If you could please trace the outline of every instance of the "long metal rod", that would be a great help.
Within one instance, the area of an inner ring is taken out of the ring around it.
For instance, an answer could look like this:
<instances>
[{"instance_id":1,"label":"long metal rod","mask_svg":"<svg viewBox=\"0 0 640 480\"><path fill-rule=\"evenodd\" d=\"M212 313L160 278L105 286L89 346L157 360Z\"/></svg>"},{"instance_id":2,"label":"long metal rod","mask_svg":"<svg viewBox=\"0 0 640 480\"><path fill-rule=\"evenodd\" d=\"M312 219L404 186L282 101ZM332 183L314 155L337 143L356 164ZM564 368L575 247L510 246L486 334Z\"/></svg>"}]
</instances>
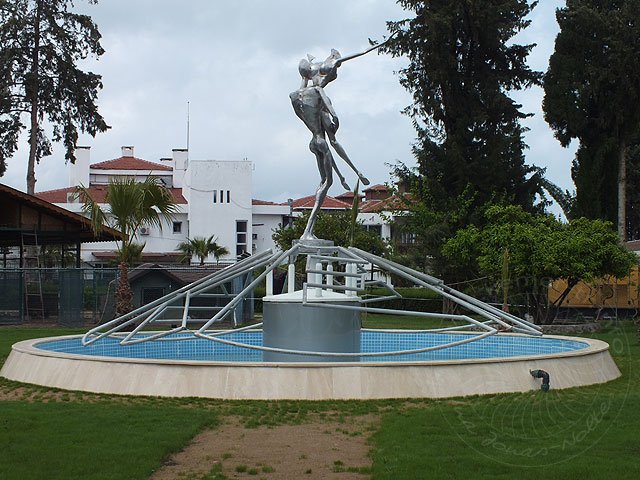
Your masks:
<instances>
[{"instance_id":1,"label":"long metal rod","mask_svg":"<svg viewBox=\"0 0 640 480\"><path fill-rule=\"evenodd\" d=\"M494 306L489 304L485 304L489 310L493 311L515 322L519 323L523 323L527 325L540 331L541 327L533 323L515 316L509 313L499 309ZM468 301L473 302L478 302L478 300L473 297L445 285L443 285L443 289L450 293L456 292L454 294Z\"/></svg>"},{"instance_id":2,"label":"long metal rod","mask_svg":"<svg viewBox=\"0 0 640 480\"><path fill-rule=\"evenodd\" d=\"M199 329L198 333L201 333L205 330L212 324L222 318L238 303L243 300L247 293L263 280L269 272L273 271L285 258L296 253L299 248L299 245L294 245L291 249L282 253L273 255L268 263L270 263L263 273L262 273L246 287L232 300L221 310L212 317L209 322Z\"/></svg>"},{"instance_id":3,"label":"long metal rod","mask_svg":"<svg viewBox=\"0 0 640 480\"><path fill-rule=\"evenodd\" d=\"M325 275L330 274L335 276L350 277L360 278L361 276L360 274L354 273L350 273L338 271L332 271L321 269L309 269L305 271L308 273L324 274Z\"/></svg>"},{"instance_id":4,"label":"long metal rod","mask_svg":"<svg viewBox=\"0 0 640 480\"><path fill-rule=\"evenodd\" d=\"M442 295L467 308L469 304L476 306L501 319L511 321L534 335L541 335L540 327L527 321L502 311L493 306L465 294L445 285L441 280L418 271L409 268L391 261L379 257L354 247L349 248L363 257L371 260L372 258L386 264L386 268L398 271L402 271L422 280L432 287ZM499 322L505 327L512 328L510 325Z\"/></svg>"},{"instance_id":5,"label":"long metal rod","mask_svg":"<svg viewBox=\"0 0 640 480\"><path fill-rule=\"evenodd\" d=\"M182 320L181 324L183 328L187 329L187 322L189 318L190 304L191 294L192 293L188 292L185 299L185 303L183 313Z\"/></svg>"},{"instance_id":6,"label":"long metal rod","mask_svg":"<svg viewBox=\"0 0 640 480\"><path fill-rule=\"evenodd\" d=\"M392 262L387 262L381 258L358 249L354 247L350 247L356 252L366 258L370 259L371 263L379 265L396 274L412 281L427 288L481 316L502 325L504 329L509 330L513 328L513 326L505 322L498 316L488 311L484 308L470 303L443 291L440 285L434 285L422 279L415 275L421 273L399 265ZM532 333L539 333L532 330Z\"/></svg>"},{"instance_id":7,"label":"long metal rod","mask_svg":"<svg viewBox=\"0 0 640 480\"><path fill-rule=\"evenodd\" d=\"M356 292L361 290L356 287L352 287L340 285L339 284L335 284L330 287L335 290L352 291ZM313 288L320 288L327 287L329 286L323 283L313 283L305 282L303 286L303 288Z\"/></svg>"},{"instance_id":8,"label":"long metal rod","mask_svg":"<svg viewBox=\"0 0 640 480\"><path fill-rule=\"evenodd\" d=\"M365 260L352 258L353 257L337 257L322 255L308 255L313 259L342 263L352 263L365 264L370 263Z\"/></svg>"},{"instance_id":9,"label":"long metal rod","mask_svg":"<svg viewBox=\"0 0 640 480\"><path fill-rule=\"evenodd\" d=\"M149 335L139 338L133 338L129 335L120 341L120 345L125 346L132 345L162 338L170 335L175 333L179 333L187 328L180 326L164 332L160 332L156 334Z\"/></svg>"},{"instance_id":10,"label":"long metal rod","mask_svg":"<svg viewBox=\"0 0 640 480\"><path fill-rule=\"evenodd\" d=\"M398 351L384 352L361 352L357 353L345 352L324 352L288 349L251 345L220 338L201 333L196 333L197 336L221 343L249 349L270 352L314 356L325 357L349 357L353 358L362 357L376 357L404 355L422 353L449 348L479 340L496 334L496 331L492 332L487 332L476 335L469 335L470 338L445 344L415 349Z\"/></svg>"},{"instance_id":11,"label":"long metal rod","mask_svg":"<svg viewBox=\"0 0 640 480\"><path fill-rule=\"evenodd\" d=\"M404 316L415 316L427 318L438 318L450 320L464 320L473 324L480 328L497 334L497 330L482 322L480 322L466 315L446 314L427 312L414 312L402 310L387 309L366 307L362 307L351 305L344 305L336 303L329 304L317 302L308 302L307 305L312 305L317 308L327 308L349 310L371 313L390 314Z\"/></svg>"},{"instance_id":12,"label":"long metal rod","mask_svg":"<svg viewBox=\"0 0 640 480\"><path fill-rule=\"evenodd\" d=\"M190 290L193 295L193 287L201 286L205 283L209 286L223 284L236 277L245 273L245 270L257 268L267 263L272 256L271 249L252 257L241 261L236 264L214 273L181 288L164 296L125 315L119 317L94 328L88 331L82 338L82 344L87 345L118 331L136 321L150 310L156 307L161 306L168 305L184 297ZM132 317L128 321L127 317ZM103 331L112 327L110 330Z\"/></svg>"}]
</instances>

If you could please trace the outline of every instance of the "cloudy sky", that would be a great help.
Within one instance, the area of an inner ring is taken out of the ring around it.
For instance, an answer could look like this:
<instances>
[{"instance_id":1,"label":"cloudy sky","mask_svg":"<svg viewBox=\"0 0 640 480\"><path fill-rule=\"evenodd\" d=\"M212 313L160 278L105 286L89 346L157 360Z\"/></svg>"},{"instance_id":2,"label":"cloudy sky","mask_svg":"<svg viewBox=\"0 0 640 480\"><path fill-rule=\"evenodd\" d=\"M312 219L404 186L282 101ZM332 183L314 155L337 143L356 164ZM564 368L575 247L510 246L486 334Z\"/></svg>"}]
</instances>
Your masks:
<instances>
[{"instance_id":1,"label":"cloudy sky","mask_svg":"<svg viewBox=\"0 0 640 480\"><path fill-rule=\"evenodd\" d=\"M307 53L323 59L336 47L343 55L360 51L368 46L367 38L382 39L386 32L385 21L406 18L406 13L392 0L250 0L222 1L200 0L105 0L89 7L81 0L75 3L95 19L103 36L104 55L85 67L103 76L104 87L99 98L99 109L112 129L94 138L83 136L78 144L91 146L91 163L117 158L123 145L134 145L136 156L153 162L170 155L173 148L186 148L188 107L190 122L190 159L240 160L246 158L254 163L254 198L277 201L313 194L319 180L314 158L308 150L309 133L293 112L288 95L300 85L297 64ZM399 113L412 99L400 85L394 72L403 67L405 61L373 53L342 65L338 79L326 88L340 119L339 139L354 162L375 184L389 181L389 163L400 161L413 166L411 147L415 135L409 119ZM528 162L547 168L548 177L564 188L572 188L569 172L573 151L560 148L541 115L542 90L533 89L516 97L534 117L527 122ZM565 3L560 0L545 0L534 10L531 27L517 38L520 43L538 43L529 60L533 69L545 70L557 31L554 10ZM68 186L63 148L57 146L53 156L43 159L36 171L38 191ZM26 138L17 154L8 163L8 171L0 181L22 190L26 190ZM354 177L345 166L341 169L352 184ZM334 195L343 192L338 182L329 193Z\"/></svg>"}]
</instances>

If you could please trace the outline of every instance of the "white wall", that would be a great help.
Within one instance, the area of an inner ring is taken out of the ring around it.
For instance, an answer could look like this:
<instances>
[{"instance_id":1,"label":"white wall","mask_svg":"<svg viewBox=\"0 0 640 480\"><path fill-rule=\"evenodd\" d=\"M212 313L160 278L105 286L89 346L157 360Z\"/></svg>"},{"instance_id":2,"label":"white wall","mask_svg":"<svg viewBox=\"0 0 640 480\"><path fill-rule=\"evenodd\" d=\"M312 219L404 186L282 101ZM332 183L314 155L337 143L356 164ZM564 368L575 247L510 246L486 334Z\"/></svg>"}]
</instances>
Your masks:
<instances>
[{"instance_id":1,"label":"white wall","mask_svg":"<svg viewBox=\"0 0 640 480\"><path fill-rule=\"evenodd\" d=\"M75 151L76 159L75 164L69 163L69 182L68 186L76 186L81 185L88 186L89 184L90 147L82 146L78 146Z\"/></svg>"},{"instance_id":2,"label":"white wall","mask_svg":"<svg viewBox=\"0 0 640 480\"><path fill-rule=\"evenodd\" d=\"M253 253L259 253L269 249L276 250L277 248L272 238L273 232L282 222L284 216L288 216L290 212L289 205L254 205L252 214L253 230Z\"/></svg>"},{"instance_id":3,"label":"white wall","mask_svg":"<svg viewBox=\"0 0 640 480\"><path fill-rule=\"evenodd\" d=\"M231 254L222 260L234 260L236 256L236 249L238 242L238 236L236 230L236 221L246 221L247 229L245 237L248 252L251 253L252 223L252 202L251 198L252 164L248 161L230 161L190 160L188 166L183 187L183 195L188 199L189 221L189 238L217 236L217 243L227 248Z\"/></svg>"},{"instance_id":4,"label":"white wall","mask_svg":"<svg viewBox=\"0 0 640 480\"><path fill-rule=\"evenodd\" d=\"M384 212L384 215L379 213L359 213L357 219L363 223L363 225L377 225L381 226L381 237L386 240L389 240L391 237L391 227L388 222L387 218L391 218L391 212Z\"/></svg>"},{"instance_id":5,"label":"white wall","mask_svg":"<svg viewBox=\"0 0 640 480\"><path fill-rule=\"evenodd\" d=\"M144 253L175 252L178 244L186 240L188 236L188 217L186 205L179 205L179 213L176 213L171 219L165 218L162 222L162 229L155 227L147 227L148 235L143 235L139 232L135 239L136 243L145 243ZM181 222L181 232L177 233L173 232L173 222Z\"/></svg>"}]
</instances>

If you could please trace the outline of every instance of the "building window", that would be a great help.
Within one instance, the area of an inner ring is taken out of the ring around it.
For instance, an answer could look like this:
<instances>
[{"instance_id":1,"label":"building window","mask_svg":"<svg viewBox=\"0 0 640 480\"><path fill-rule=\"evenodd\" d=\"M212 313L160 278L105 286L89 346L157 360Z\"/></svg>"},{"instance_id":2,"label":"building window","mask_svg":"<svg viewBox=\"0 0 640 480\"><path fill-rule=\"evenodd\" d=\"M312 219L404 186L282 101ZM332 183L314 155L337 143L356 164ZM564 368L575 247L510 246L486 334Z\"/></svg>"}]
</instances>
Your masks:
<instances>
[{"instance_id":1,"label":"building window","mask_svg":"<svg viewBox=\"0 0 640 480\"><path fill-rule=\"evenodd\" d=\"M248 222L244 220L236 221L236 255L241 256L247 252L247 228Z\"/></svg>"},{"instance_id":2,"label":"building window","mask_svg":"<svg viewBox=\"0 0 640 480\"><path fill-rule=\"evenodd\" d=\"M230 203L230 190L228 190L226 191L227 197L226 197L227 199L227 203Z\"/></svg>"},{"instance_id":3,"label":"building window","mask_svg":"<svg viewBox=\"0 0 640 480\"><path fill-rule=\"evenodd\" d=\"M403 245L412 245L417 243L417 235L413 233L407 232L402 232L400 236L400 243Z\"/></svg>"},{"instance_id":4,"label":"building window","mask_svg":"<svg viewBox=\"0 0 640 480\"><path fill-rule=\"evenodd\" d=\"M214 204L217 203L217 190L214 190L213 193L213 202Z\"/></svg>"},{"instance_id":5,"label":"building window","mask_svg":"<svg viewBox=\"0 0 640 480\"><path fill-rule=\"evenodd\" d=\"M173 233L181 233L182 227L182 222L173 222Z\"/></svg>"},{"instance_id":6,"label":"building window","mask_svg":"<svg viewBox=\"0 0 640 480\"><path fill-rule=\"evenodd\" d=\"M377 236L381 237L382 235L382 225L364 225L364 226L367 231L375 233Z\"/></svg>"}]
</instances>

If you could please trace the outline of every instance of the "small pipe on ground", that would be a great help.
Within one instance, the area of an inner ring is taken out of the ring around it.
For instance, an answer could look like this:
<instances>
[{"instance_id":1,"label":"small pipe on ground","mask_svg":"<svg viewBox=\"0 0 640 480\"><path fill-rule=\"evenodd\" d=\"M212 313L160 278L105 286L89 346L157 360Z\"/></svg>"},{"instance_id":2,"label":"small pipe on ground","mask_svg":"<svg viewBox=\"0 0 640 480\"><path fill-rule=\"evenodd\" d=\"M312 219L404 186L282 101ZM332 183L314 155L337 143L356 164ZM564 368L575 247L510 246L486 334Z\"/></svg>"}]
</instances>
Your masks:
<instances>
[{"instance_id":1,"label":"small pipe on ground","mask_svg":"<svg viewBox=\"0 0 640 480\"><path fill-rule=\"evenodd\" d=\"M530 373L532 377L537 378L542 378L541 390L545 392L549 391L550 385L550 378L549 373L543 370L530 370Z\"/></svg>"}]
</instances>

